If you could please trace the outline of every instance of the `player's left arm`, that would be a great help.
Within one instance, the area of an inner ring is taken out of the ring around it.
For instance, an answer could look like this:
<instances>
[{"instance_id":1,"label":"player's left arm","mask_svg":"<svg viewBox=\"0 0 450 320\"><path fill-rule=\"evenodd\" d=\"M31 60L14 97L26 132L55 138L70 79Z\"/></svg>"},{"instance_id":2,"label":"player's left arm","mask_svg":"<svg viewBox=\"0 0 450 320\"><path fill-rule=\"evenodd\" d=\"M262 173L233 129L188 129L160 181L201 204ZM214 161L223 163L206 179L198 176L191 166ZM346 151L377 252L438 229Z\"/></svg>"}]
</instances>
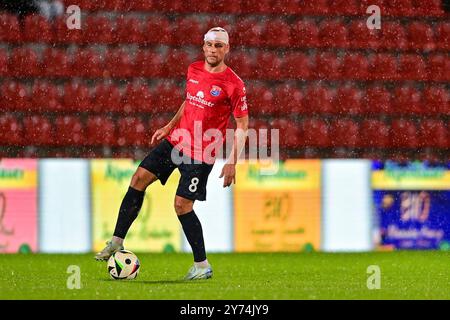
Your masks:
<instances>
[{"instance_id":1,"label":"player's left arm","mask_svg":"<svg viewBox=\"0 0 450 320\"><path fill-rule=\"evenodd\" d=\"M223 187L227 187L236 182L236 172L235 167L241 153L246 143L248 127L249 119L248 115L241 117L235 117L236 123L236 130L234 136L233 146L229 157L223 168L221 173L220 178L224 177Z\"/></svg>"},{"instance_id":2,"label":"player's left arm","mask_svg":"<svg viewBox=\"0 0 450 320\"><path fill-rule=\"evenodd\" d=\"M246 97L246 91L244 83L240 80L235 82L235 86L233 92L230 97L230 101L233 115L236 121L237 127L234 135L233 146L232 150L228 159L222 170L220 177L224 177L223 187L227 187L236 182L236 173L235 166L244 147L247 138L248 124L249 123L248 108Z\"/></svg>"}]
</instances>

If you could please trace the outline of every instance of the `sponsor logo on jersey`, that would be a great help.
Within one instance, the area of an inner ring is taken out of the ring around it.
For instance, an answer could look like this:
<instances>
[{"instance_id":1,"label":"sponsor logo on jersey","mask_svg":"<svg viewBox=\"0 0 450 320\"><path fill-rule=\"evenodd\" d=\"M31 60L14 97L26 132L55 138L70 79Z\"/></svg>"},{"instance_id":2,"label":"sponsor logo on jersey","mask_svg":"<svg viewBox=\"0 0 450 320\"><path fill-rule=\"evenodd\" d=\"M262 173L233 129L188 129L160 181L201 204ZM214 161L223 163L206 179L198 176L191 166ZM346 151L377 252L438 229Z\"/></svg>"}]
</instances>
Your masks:
<instances>
[{"instance_id":1,"label":"sponsor logo on jersey","mask_svg":"<svg viewBox=\"0 0 450 320\"><path fill-rule=\"evenodd\" d=\"M198 81L193 79L189 79L189 83L190 82L197 84L200 82Z\"/></svg>"},{"instance_id":2,"label":"sponsor logo on jersey","mask_svg":"<svg viewBox=\"0 0 450 320\"><path fill-rule=\"evenodd\" d=\"M202 91L198 91L195 97L188 92L187 93L187 98L191 104L192 104L201 108L202 108L205 106L209 107L213 107L214 105L215 104L211 102L204 99L204 94Z\"/></svg>"},{"instance_id":3,"label":"sponsor logo on jersey","mask_svg":"<svg viewBox=\"0 0 450 320\"><path fill-rule=\"evenodd\" d=\"M219 96L222 90L219 86L214 85L211 87L210 94L215 97Z\"/></svg>"}]
</instances>

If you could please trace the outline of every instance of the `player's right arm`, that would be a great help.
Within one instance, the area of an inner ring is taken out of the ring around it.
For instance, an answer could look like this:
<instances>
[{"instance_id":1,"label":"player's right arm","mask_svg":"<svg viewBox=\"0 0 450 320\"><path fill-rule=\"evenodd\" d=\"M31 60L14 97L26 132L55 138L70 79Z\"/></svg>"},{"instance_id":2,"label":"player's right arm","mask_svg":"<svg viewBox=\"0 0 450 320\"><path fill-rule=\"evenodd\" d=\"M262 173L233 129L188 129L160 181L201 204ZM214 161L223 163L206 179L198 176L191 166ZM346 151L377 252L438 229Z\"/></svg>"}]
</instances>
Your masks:
<instances>
[{"instance_id":1,"label":"player's right arm","mask_svg":"<svg viewBox=\"0 0 450 320\"><path fill-rule=\"evenodd\" d=\"M151 145L155 144L153 143L159 141L167 136L173 128L177 125L180 120L184 110L185 103L184 101L175 115L167 125L160 129L156 130L152 137L151 141Z\"/></svg>"}]
</instances>

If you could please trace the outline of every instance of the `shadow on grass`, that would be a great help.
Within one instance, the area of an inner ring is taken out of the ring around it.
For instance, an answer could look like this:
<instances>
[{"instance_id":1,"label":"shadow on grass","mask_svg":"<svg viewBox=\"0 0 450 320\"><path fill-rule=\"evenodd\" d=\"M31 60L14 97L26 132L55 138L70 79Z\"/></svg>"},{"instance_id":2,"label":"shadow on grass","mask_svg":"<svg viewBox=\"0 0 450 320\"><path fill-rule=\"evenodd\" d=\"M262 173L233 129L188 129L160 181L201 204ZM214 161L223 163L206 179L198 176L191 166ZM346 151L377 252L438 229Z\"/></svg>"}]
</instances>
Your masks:
<instances>
[{"instance_id":1,"label":"shadow on grass","mask_svg":"<svg viewBox=\"0 0 450 320\"><path fill-rule=\"evenodd\" d=\"M180 284L196 284L203 283L207 282L202 280L194 281L189 281L177 279L175 280L124 280L104 279L99 279L100 281L107 282L129 283L131 284L134 283L138 283L152 285L158 285L165 284L163 285Z\"/></svg>"}]
</instances>

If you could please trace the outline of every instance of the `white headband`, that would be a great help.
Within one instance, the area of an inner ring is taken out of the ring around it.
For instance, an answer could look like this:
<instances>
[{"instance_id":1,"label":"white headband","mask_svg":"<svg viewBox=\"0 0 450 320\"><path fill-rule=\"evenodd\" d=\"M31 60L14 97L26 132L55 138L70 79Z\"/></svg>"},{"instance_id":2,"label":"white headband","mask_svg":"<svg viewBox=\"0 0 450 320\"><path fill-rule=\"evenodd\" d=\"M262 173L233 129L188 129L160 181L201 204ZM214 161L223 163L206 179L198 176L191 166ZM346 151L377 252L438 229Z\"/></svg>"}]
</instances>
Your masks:
<instances>
[{"instance_id":1,"label":"white headband","mask_svg":"<svg viewBox=\"0 0 450 320\"><path fill-rule=\"evenodd\" d=\"M204 36L204 41L219 41L224 43L227 44L229 43L229 38L228 34L226 30L220 27L213 27L215 28L211 28Z\"/></svg>"}]
</instances>

